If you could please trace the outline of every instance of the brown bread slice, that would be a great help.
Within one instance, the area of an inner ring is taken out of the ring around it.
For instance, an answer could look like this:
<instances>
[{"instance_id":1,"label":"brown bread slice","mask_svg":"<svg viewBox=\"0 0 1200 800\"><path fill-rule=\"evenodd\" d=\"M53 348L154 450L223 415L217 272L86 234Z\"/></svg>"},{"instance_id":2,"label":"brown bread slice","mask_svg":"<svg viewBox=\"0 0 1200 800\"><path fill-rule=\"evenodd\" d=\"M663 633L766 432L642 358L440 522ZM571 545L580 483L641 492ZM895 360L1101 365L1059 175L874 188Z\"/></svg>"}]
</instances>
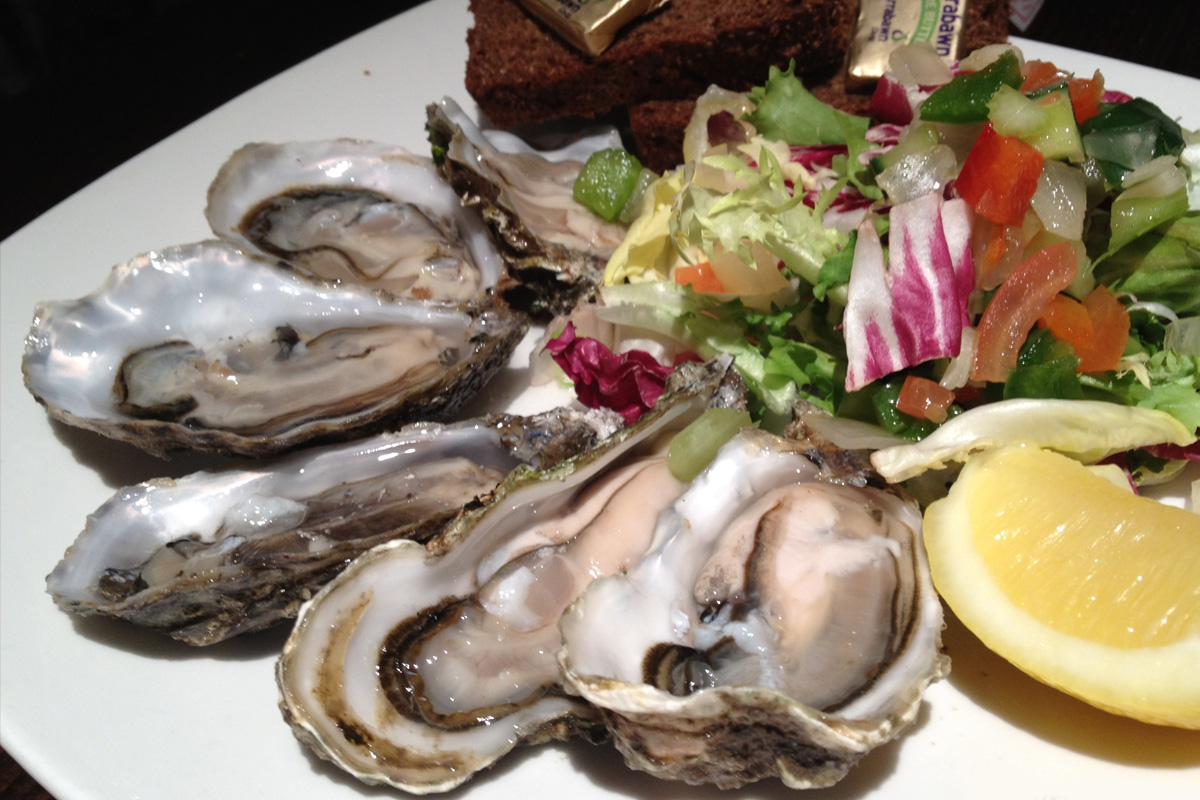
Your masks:
<instances>
[{"instance_id":1,"label":"brown bread slice","mask_svg":"<svg viewBox=\"0 0 1200 800\"><path fill-rule=\"evenodd\" d=\"M502 128L572 116L595 117L613 109L651 101L692 99L712 84L742 90L763 81L771 64L785 65L795 58L798 73L834 72L842 66L857 8L857 0L672 0L661 9L628 25L608 50L598 56L584 55L526 12L516 0L470 0L475 25L468 33L469 53L465 86L492 124Z\"/></svg>"}]
</instances>

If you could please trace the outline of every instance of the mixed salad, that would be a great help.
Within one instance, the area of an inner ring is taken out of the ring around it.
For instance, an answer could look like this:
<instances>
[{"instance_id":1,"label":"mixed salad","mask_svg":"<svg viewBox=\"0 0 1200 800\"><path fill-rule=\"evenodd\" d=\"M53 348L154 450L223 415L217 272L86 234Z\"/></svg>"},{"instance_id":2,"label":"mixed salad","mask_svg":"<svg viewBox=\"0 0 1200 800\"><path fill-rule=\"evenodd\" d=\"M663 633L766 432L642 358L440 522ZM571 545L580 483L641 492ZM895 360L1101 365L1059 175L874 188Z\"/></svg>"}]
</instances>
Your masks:
<instances>
[{"instance_id":1,"label":"mixed salad","mask_svg":"<svg viewBox=\"0 0 1200 800\"><path fill-rule=\"evenodd\" d=\"M847 115L819 102L789 70L773 70L764 85L744 94L712 89L700 99L685 138L686 165L660 176L649 174L625 151L604 151L587 164L576 185L576 198L608 219L628 219L628 236L609 261L599 302L555 324L549 351L587 404L615 407L631 420L652 403L673 361L731 353L752 394L754 420L771 429L783 425L799 398L834 416L845 435L865 446L924 439L963 412L1007 400L1100 401L1169 414L1191 444L1136 448L1117 457L1140 480L1171 477L1185 458L1200 458L1194 435L1200 424L1200 140L1148 101L1105 88L1103 76L1078 77L1008 46L984 47L950 67L926 46L900 47L871 99L871 119Z\"/></svg>"}]
</instances>

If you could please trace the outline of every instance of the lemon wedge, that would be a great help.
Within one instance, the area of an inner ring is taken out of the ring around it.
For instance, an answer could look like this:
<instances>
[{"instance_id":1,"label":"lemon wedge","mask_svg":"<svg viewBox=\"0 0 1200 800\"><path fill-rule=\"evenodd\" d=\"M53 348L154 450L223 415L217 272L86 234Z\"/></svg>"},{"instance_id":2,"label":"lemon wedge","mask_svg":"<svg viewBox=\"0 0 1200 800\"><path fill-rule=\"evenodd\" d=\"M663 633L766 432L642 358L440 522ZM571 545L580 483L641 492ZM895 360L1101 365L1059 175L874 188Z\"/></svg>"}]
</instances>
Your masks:
<instances>
[{"instance_id":1,"label":"lemon wedge","mask_svg":"<svg viewBox=\"0 0 1200 800\"><path fill-rule=\"evenodd\" d=\"M936 589L965 625L991 649L1037 679L1105 710L1158 724L1200 729L1200 515L1139 496L1069 457L1031 446L1006 446L982 453L969 460L947 497L932 504L925 514L924 537Z\"/></svg>"}]
</instances>

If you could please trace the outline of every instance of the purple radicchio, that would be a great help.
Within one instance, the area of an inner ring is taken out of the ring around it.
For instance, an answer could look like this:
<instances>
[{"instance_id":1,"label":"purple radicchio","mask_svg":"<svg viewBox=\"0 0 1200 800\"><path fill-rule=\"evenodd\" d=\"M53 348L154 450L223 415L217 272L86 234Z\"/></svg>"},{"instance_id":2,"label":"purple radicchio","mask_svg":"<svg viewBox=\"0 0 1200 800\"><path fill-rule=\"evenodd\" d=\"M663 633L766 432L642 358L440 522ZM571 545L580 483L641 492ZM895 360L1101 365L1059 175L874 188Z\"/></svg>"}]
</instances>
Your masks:
<instances>
[{"instance_id":1,"label":"purple radicchio","mask_svg":"<svg viewBox=\"0 0 1200 800\"><path fill-rule=\"evenodd\" d=\"M886 264L881 242L870 219L859 225L843 322L848 361L845 389L853 392L874 380L910 366L936 358L957 356L961 347L963 326L969 325L967 302L974 285L974 267L970 252L970 212L961 199L943 200L940 193L931 193L894 206L890 213L889 254Z\"/></svg>"}]
</instances>

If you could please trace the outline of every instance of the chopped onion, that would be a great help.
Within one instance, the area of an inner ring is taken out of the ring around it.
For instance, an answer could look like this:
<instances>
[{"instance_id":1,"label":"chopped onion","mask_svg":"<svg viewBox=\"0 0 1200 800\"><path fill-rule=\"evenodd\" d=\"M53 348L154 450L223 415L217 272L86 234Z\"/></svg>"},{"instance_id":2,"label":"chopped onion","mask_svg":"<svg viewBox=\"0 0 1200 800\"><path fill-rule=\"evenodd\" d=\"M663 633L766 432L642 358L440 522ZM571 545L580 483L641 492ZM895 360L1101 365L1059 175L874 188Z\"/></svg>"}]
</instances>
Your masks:
<instances>
[{"instance_id":1,"label":"chopped onion","mask_svg":"<svg viewBox=\"0 0 1200 800\"><path fill-rule=\"evenodd\" d=\"M1086 204L1086 180L1082 170L1057 160L1046 159L1036 190L1031 201L1032 207L1046 230L1063 238L1077 240L1082 238Z\"/></svg>"},{"instance_id":2,"label":"chopped onion","mask_svg":"<svg viewBox=\"0 0 1200 800\"><path fill-rule=\"evenodd\" d=\"M899 83L905 86L936 87L950 82L953 76L949 67L929 42L919 42L899 46L890 54L887 70Z\"/></svg>"},{"instance_id":3,"label":"chopped onion","mask_svg":"<svg viewBox=\"0 0 1200 800\"><path fill-rule=\"evenodd\" d=\"M837 447L846 450L877 450L907 443L904 439L888 432L879 426L858 420L833 416L813 405L800 403L794 411L794 419Z\"/></svg>"},{"instance_id":4,"label":"chopped onion","mask_svg":"<svg viewBox=\"0 0 1200 800\"><path fill-rule=\"evenodd\" d=\"M959 70L967 72L977 72L995 61L1007 51L1012 51L1016 57L1019 66L1023 68L1025 63L1022 51L1014 45L1008 44L995 44L982 47L972 52L958 62Z\"/></svg>"},{"instance_id":5,"label":"chopped onion","mask_svg":"<svg viewBox=\"0 0 1200 800\"><path fill-rule=\"evenodd\" d=\"M1120 197L1127 200L1141 197L1164 197L1186 186L1187 180L1184 170L1180 169L1175 158L1165 155L1155 158L1126 175L1122 183L1123 191Z\"/></svg>"},{"instance_id":6,"label":"chopped onion","mask_svg":"<svg viewBox=\"0 0 1200 800\"><path fill-rule=\"evenodd\" d=\"M902 203L930 193L940 192L957 172L958 166L954 153L949 147L939 144L931 149L907 155L877 176L877 184L886 192L893 203Z\"/></svg>"},{"instance_id":7,"label":"chopped onion","mask_svg":"<svg viewBox=\"0 0 1200 800\"><path fill-rule=\"evenodd\" d=\"M1177 319L1167 325L1164 346L1186 356L1200 356L1200 317L1186 317L1188 318Z\"/></svg>"},{"instance_id":8,"label":"chopped onion","mask_svg":"<svg viewBox=\"0 0 1200 800\"><path fill-rule=\"evenodd\" d=\"M948 366L939 383L947 389L956 390L965 386L969 380L974 358L975 342L975 328L969 327L963 327L961 345L958 355L951 358Z\"/></svg>"}]
</instances>

